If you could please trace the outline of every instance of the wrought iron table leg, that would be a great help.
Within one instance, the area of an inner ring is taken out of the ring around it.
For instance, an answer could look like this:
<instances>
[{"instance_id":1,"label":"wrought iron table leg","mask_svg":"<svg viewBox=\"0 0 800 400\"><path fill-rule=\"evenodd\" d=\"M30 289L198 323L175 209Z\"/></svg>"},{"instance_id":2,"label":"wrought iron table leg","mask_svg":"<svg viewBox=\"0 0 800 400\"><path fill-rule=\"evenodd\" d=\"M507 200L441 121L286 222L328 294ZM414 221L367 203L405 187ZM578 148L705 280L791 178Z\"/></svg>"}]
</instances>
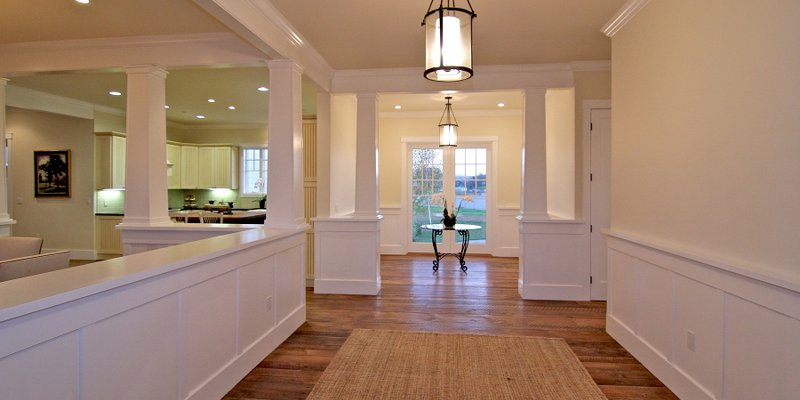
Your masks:
<instances>
[{"instance_id":1,"label":"wrought iron table leg","mask_svg":"<svg viewBox=\"0 0 800 400\"><path fill-rule=\"evenodd\" d=\"M458 230L462 240L462 247L458 257L462 272L467 272L468 268L464 260L467 250L469 243L469 230Z\"/></svg>"},{"instance_id":2,"label":"wrought iron table leg","mask_svg":"<svg viewBox=\"0 0 800 400\"><path fill-rule=\"evenodd\" d=\"M442 230L432 229L431 232L432 243L435 255L435 259L433 262L433 270L434 272L438 271L440 259L444 256L440 256L436 242L437 236L442 236Z\"/></svg>"}]
</instances>

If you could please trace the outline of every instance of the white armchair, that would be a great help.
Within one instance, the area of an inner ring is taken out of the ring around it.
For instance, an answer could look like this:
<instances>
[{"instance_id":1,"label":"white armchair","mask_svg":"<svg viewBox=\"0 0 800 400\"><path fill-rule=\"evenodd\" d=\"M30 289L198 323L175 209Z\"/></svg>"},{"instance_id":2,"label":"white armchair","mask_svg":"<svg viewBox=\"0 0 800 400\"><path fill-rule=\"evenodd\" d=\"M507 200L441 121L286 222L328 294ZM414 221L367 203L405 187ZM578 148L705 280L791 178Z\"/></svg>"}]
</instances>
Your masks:
<instances>
[{"instance_id":1,"label":"white armchair","mask_svg":"<svg viewBox=\"0 0 800 400\"><path fill-rule=\"evenodd\" d=\"M41 253L42 243L42 238L24 237L0 237L0 282L4 281L47 272L69 267L70 253L68 250L63 250L45 253Z\"/></svg>"}]
</instances>

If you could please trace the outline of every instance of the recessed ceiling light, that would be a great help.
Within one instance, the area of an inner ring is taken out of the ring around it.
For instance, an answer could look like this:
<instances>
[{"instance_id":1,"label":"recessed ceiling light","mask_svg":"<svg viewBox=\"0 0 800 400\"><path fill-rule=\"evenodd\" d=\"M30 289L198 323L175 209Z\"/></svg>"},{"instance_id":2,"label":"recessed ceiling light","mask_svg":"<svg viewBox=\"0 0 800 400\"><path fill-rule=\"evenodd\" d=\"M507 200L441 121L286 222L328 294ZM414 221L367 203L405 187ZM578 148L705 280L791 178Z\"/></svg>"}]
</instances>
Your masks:
<instances>
[{"instance_id":1,"label":"recessed ceiling light","mask_svg":"<svg viewBox=\"0 0 800 400\"><path fill-rule=\"evenodd\" d=\"M206 117L203 115L196 115L196 118L199 119L203 119Z\"/></svg>"},{"instance_id":2,"label":"recessed ceiling light","mask_svg":"<svg viewBox=\"0 0 800 400\"><path fill-rule=\"evenodd\" d=\"M207 101L210 103L215 103L216 100L212 98L209 98Z\"/></svg>"},{"instance_id":3,"label":"recessed ceiling light","mask_svg":"<svg viewBox=\"0 0 800 400\"><path fill-rule=\"evenodd\" d=\"M74 0L78 3L83 4L89 4L90 2L90 0Z\"/></svg>"},{"instance_id":4,"label":"recessed ceiling light","mask_svg":"<svg viewBox=\"0 0 800 400\"><path fill-rule=\"evenodd\" d=\"M439 92L442 94L448 95L450 94L454 94L457 92L454 90L443 90Z\"/></svg>"},{"instance_id":5,"label":"recessed ceiling light","mask_svg":"<svg viewBox=\"0 0 800 400\"><path fill-rule=\"evenodd\" d=\"M395 105L394 108L395 110L399 110L403 107L402 106L398 104L399 105Z\"/></svg>"},{"instance_id":6,"label":"recessed ceiling light","mask_svg":"<svg viewBox=\"0 0 800 400\"><path fill-rule=\"evenodd\" d=\"M117 91L109 91L108 94L112 96L121 96L122 94L121 92Z\"/></svg>"},{"instance_id":7,"label":"recessed ceiling light","mask_svg":"<svg viewBox=\"0 0 800 400\"><path fill-rule=\"evenodd\" d=\"M266 86L264 86L258 87L257 91L265 92L269 91L269 88L265 87Z\"/></svg>"},{"instance_id":8,"label":"recessed ceiling light","mask_svg":"<svg viewBox=\"0 0 800 400\"><path fill-rule=\"evenodd\" d=\"M505 103L501 102L496 105L501 108L505 106Z\"/></svg>"},{"instance_id":9,"label":"recessed ceiling light","mask_svg":"<svg viewBox=\"0 0 800 400\"><path fill-rule=\"evenodd\" d=\"M164 107L165 109L169 109L171 107L169 105L165 105Z\"/></svg>"},{"instance_id":10,"label":"recessed ceiling light","mask_svg":"<svg viewBox=\"0 0 800 400\"><path fill-rule=\"evenodd\" d=\"M237 107L230 105L232 106L228 106L228 109L231 110L235 110L236 108Z\"/></svg>"}]
</instances>

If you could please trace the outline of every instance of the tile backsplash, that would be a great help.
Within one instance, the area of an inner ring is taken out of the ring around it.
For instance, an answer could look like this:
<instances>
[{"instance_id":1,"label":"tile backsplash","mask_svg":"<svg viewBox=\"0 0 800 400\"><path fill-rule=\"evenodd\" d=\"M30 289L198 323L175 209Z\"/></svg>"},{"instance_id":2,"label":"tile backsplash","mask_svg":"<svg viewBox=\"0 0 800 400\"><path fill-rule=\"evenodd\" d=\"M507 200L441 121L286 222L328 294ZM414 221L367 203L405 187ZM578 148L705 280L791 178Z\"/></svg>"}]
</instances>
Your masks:
<instances>
[{"instance_id":1,"label":"tile backsplash","mask_svg":"<svg viewBox=\"0 0 800 400\"><path fill-rule=\"evenodd\" d=\"M123 214L124 212L125 191L121 190L100 190L95 192L95 213L102 214Z\"/></svg>"}]
</instances>

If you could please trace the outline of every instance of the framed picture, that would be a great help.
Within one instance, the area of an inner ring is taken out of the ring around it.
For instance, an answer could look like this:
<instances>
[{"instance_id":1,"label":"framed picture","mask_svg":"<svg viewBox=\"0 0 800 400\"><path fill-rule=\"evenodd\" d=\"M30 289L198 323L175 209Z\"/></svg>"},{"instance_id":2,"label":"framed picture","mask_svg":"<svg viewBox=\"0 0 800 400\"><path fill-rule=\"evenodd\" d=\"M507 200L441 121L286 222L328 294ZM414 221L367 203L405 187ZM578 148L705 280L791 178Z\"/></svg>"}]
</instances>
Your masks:
<instances>
[{"instance_id":1,"label":"framed picture","mask_svg":"<svg viewBox=\"0 0 800 400\"><path fill-rule=\"evenodd\" d=\"M57 151L34 151L35 193L35 197L70 197L71 193L71 155L70 150L61 150Z\"/></svg>"}]
</instances>

